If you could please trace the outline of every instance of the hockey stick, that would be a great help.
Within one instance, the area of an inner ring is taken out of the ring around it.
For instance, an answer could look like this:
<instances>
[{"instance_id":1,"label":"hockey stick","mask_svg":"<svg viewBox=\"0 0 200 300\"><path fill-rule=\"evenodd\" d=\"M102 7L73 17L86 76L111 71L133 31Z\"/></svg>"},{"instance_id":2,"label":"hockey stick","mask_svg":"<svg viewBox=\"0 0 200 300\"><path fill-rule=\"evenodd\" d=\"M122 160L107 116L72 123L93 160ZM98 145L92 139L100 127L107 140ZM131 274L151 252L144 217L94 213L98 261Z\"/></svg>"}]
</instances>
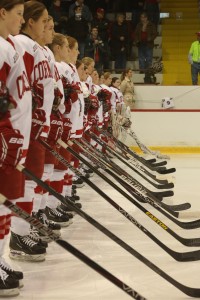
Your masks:
<instances>
[{"instance_id":1,"label":"hockey stick","mask_svg":"<svg viewBox=\"0 0 200 300\"><path fill-rule=\"evenodd\" d=\"M39 219L34 218L27 213L19 207L8 200L1 194L0 195L0 204L4 205L8 208L14 213L27 222L31 225L35 227L38 231L44 235L46 235L60 246L87 265L111 282L130 296L135 299L142 300L147 300L137 292L130 287L98 264L66 241L59 238L59 236L49 229L38 220Z\"/></svg>"},{"instance_id":2,"label":"hockey stick","mask_svg":"<svg viewBox=\"0 0 200 300\"><path fill-rule=\"evenodd\" d=\"M129 184L129 190L131 190L132 188L133 193L136 193L138 201L142 200L140 201L146 202L144 197L149 197L151 201L153 201L163 208L171 214L176 217L178 217L177 212L175 212L166 204L160 202L151 192L151 191L146 188L135 179L126 172L123 170L118 166L112 162L108 162L108 161L105 156L105 159L108 163L110 167L114 169L114 170L118 175L121 179L126 180L126 184L127 186L127 182L132 185L130 186ZM180 210L181 209L187 209L191 207L190 203L186 203L179 205ZM101 145L102 145L100 141L98 140L94 134L89 135ZM109 169L106 169L106 173L107 172L112 176L113 176ZM105 162L103 161L99 158L99 159L105 166ZM76 141L74 141L76 144L80 146L80 144ZM123 181L120 180L120 182L123 186Z\"/></svg>"},{"instance_id":3,"label":"hockey stick","mask_svg":"<svg viewBox=\"0 0 200 300\"><path fill-rule=\"evenodd\" d=\"M135 160L138 156L140 159L140 162L144 165L150 169L155 171L161 174L167 174L175 172L175 170L174 168L168 169L165 168L167 167L159 167L162 166L166 163L165 162L149 164L144 162L144 158L143 158L139 156L134 152L132 153L135 153ZM127 146L120 141L116 139L116 138L106 131L103 131L104 134L116 143L117 147L121 149L121 151L126 151L125 149L129 149L127 150L128 152L130 151L132 152ZM123 158L130 159L130 158L127 153L126 155L123 155ZM124 145L124 148L120 148L121 144ZM98 128L99 132L103 132L102 131ZM131 156L133 162L133 155L132 157ZM137 159L137 163L139 160L139 159ZM117 154L120 155L120 153ZM105 141L104 142L105 144Z\"/></svg>"},{"instance_id":4,"label":"hockey stick","mask_svg":"<svg viewBox=\"0 0 200 300\"><path fill-rule=\"evenodd\" d=\"M103 161L108 161L106 156L102 154L99 150L93 147L83 138L79 141L83 144L84 149L90 152L93 152L90 154L95 154L97 160L96 163L97 165L99 162L99 157L101 157ZM163 200L163 197L169 197L174 195L173 191L170 190L170 191L155 192L151 191L149 191L161 201ZM75 143L81 147L83 146L76 140L75 139ZM108 164L113 164L113 162L109 160ZM114 165L117 167L119 167L116 164ZM124 173L124 171L122 168L121 171L123 170ZM183 208L181 207L179 207L179 208ZM179 206L175 207L177 208L177 207Z\"/></svg>"},{"instance_id":5,"label":"hockey stick","mask_svg":"<svg viewBox=\"0 0 200 300\"><path fill-rule=\"evenodd\" d=\"M118 167L118 165L110 161L106 164L104 163L108 161L106 157L104 157L104 160L100 160L98 156L97 158L98 153L95 157L94 153L88 152L89 151L90 147L88 148L88 142L82 139L83 144L86 146L86 149L84 148L83 151L86 150L87 148L87 153L83 154L91 160L95 159L95 164L99 164L100 163L99 167L100 167L106 171L107 166L108 167L115 171L115 173L121 176L123 175L125 176L121 178L124 179L124 177L132 178L129 174L122 169ZM149 190L146 188L147 191L156 197L157 200L162 201L164 196L165 197L169 197L174 195L173 191L153 192ZM181 203L183 204L173 205L164 204L166 207L172 210L179 211L188 209L192 206L191 205L190 203ZM136 196L130 185L128 185L129 191L138 201L146 203L147 202L141 199L143 198ZM116 180L119 181L122 186L124 186L124 181L121 181L115 177ZM73 141L80 147L82 147L82 146L77 140ZM95 150L92 146L92 148L94 152L98 151L99 154L99 152L95 147ZM126 181L126 187L124 188L127 188L127 183ZM112 174L109 175L113 176Z\"/></svg>"},{"instance_id":6,"label":"hockey stick","mask_svg":"<svg viewBox=\"0 0 200 300\"><path fill-rule=\"evenodd\" d=\"M143 167L141 162L138 161L138 159L131 157L130 159L130 157L126 155L127 156L122 156L119 152L114 149L112 149L118 157L119 158L125 162L126 162L127 166L130 162L134 167L136 167L141 171L143 172L150 177L156 181L161 184L164 183L162 184L169 182L166 180L161 180L154 174L153 174ZM158 167L158 163L156 167L155 164L151 164L151 165L153 168L157 168ZM160 172L166 172L166 167L165 170L160 168L159 171ZM108 146L106 147L109 147L109 144L105 144ZM157 172L155 169L154 172ZM103 142L105 143L105 141Z\"/></svg>"},{"instance_id":7,"label":"hockey stick","mask_svg":"<svg viewBox=\"0 0 200 300\"><path fill-rule=\"evenodd\" d=\"M66 202L68 206L83 218L86 220L96 228L109 237L128 252L131 254L150 268L159 275L165 279L174 286L181 291L189 296L194 297L200 297L200 289L198 288L192 288L184 285L180 283L166 273L161 269L155 265L146 258L115 235L107 229L94 219L87 214L82 210L77 208L74 203L69 200L68 200L54 190L47 184L35 176L28 170L24 167L18 164L17 169L21 172L22 172L27 176L33 180L39 185L45 189L62 202Z\"/></svg>"},{"instance_id":8,"label":"hockey stick","mask_svg":"<svg viewBox=\"0 0 200 300\"><path fill-rule=\"evenodd\" d=\"M129 162L123 158L115 151L114 150L114 155L118 157L119 157L120 160L124 163L130 168L136 172L140 171L146 175L147 175L153 179L157 182L161 184L165 184L169 182L167 180L163 180L157 179L157 177L153 174L149 172L143 167L142 166L136 159L132 159L131 162L133 165L133 166L129 164ZM103 156L104 155L99 152L99 155ZM135 171L137 170L133 167L135 167L139 170ZM82 140L84 140L83 137ZM143 176L141 175L140 175L141 177ZM106 146L107 148L107 143ZM87 135L87 132L86 133Z\"/></svg>"},{"instance_id":9,"label":"hockey stick","mask_svg":"<svg viewBox=\"0 0 200 300\"><path fill-rule=\"evenodd\" d=\"M140 175L141 177L147 181L156 188L159 189L165 189L172 188L175 186L173 185L175 184L166 182L161 184L161 186L159 183L159 185L151 181L142 174L135 168L128 163L117 154L116 151L112 150L105 142L101 140L93 133L88 133L88 135L100 145L105 147L105 149L106 149L113 155L126 165L132 170L136 173ZM158 179L154 178L155 181L158 181L156 180ZM106 158L106 156L103 157Z\"/></svg>"},{"instance_id":10,"label":"hockey stick","mask_svg":"<svg viewBox=\"0 0 200 300\"><path fill-rule=\"evenodd\" d=\"M130 129L126 131L125 128L124 129L122 125L122 130L125 130L127 134L133 138L136 142L137 144L144 154L149 154L154 156L159 159L170 159L170 156L161 154L160 151L153 151L145 146L139 139L135 133L134 131L130 130Z\"/></svg>"},{"instance_id":11,"label":"hockey stick","mask_svg":"<svg viewBox=\"0 0 200 300\"><path fill-rule=\"evenodd\" d=\"M78 159L81 161L98 175L109 184L113 187L120 193L141 210L144 210L145 214L149 215L153 215L150 213L142 206L136 201L133 200L131 196L130 196L117 185L107 177L90 164L90 163L81 156L74 151L71 147L74 143L68 141L69 145L68 145L61 140L58 140L58 144L64 148L65 149L66 149ZM192 229L199 228L200 226L200 220L193 221L189 222L180 222L179 220L175 219L170 215L166 212L161 209L156 203L152 203L151 205L162 213L179 226L185 229ZM195 244L198 245L199 243L199 239L194 238L196 239L189 239L189 243L191 240L191 244ZM159 225L162 223L163 225L163 222L153 216L153 217L152 220ZM168 229L168 228L165 224L165 228L162 228L166 230ZM102 166L102 169L104 169L104 166ZM186 242L187 244L187 239Z\"/></svg>"},{"instance_id":12,"label":"hockey stick","mask_svg":"<svg viewBox=\"0 0 200 300\"><path fill-rule=\"evenodd\" d=\"M123 215L132 223L144 233L157 244L165 251L175 259L175 260L183 262L184 261L190 261L199 260L200 258L200 250L182 253L178 253L178 252L172 250L165 245L153 235L135 219L126 211L115 202L112 199L93 183L88 179L83 176L76 168L72 167L70 163L65 160L64 158L48 145L45 141L41 140L40 143L57 159L64 165L69 168L79 177L85 182L94 190L100 195L118 211Z\"/></svg>"},{"instance_id":13,"label":"hockey stick","mask_svg":"<svg viewBox=\"0 0 200 300\"><path fill-rule=\"evenodd\" d=\"M158 172L160 174L166 174L171 173L176 171L175 167L168 170L166 169L157 168L155 164L153 165L149 163L148 162L148 161L138 155L127 147L127 146L117 139L107 131L104 130L100 131L100 132L104 134L108 137L113 139L120 150L125 152L128 156L130 159L129 155L134 158L141 162L142 163L151 170Z\"/></svg>"}]
</instances>

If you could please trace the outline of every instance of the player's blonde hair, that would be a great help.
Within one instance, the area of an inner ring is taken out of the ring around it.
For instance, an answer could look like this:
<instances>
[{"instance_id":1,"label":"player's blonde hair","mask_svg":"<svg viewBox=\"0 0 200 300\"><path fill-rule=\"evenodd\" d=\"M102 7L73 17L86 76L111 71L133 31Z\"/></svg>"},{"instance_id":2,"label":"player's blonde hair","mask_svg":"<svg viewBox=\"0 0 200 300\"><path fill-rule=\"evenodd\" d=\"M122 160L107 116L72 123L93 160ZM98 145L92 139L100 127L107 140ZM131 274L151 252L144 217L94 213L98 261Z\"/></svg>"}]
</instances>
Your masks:
<instances>
[{"instance_id":1,"label":"player's blonde hair","mask_svg":"<svg viewBox=\"0 0 200 300\"><path fill-rule=\"evenodd\" d=\"M62 47L64 45L65 41L67 38L66 36L60 33L55 33L53 39L52 43L49 45L49 47L54 53L54 48L57 44L58 45Z\"/></svg>"},{"instance_id":2,"label":"player's blonde hair","mask_svg":"<svg viewBox=\"0 0 200 300\"><path fill-rule=\"evenodd\" d=\"M82 59L82 63L86 66L88 66L94 62L94 61L95 60L90 57L83 57Z\"/></svg>"}]
</instances>

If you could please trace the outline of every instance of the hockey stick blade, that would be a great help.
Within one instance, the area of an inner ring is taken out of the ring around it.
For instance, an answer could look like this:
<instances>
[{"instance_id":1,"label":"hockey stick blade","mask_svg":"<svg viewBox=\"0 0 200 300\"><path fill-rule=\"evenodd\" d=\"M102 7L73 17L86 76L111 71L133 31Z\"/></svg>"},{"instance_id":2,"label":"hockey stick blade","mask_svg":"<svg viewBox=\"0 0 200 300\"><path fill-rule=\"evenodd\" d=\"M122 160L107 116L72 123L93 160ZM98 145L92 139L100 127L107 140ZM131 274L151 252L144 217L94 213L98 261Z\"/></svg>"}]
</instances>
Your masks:
<instances>
[{"instance_id":1,"label":"hockey stick blade","mask_svg":"<svg viewBox=\"0 0 200 300\"><path fill-rule=\"evenodd\" d=\"M169 191L155 192L151 191L151 192L155 197L161 201L164 199L162 198L169 197L170 197L174 195L174 192L171 190Z\"/></svg>"},{"instance_id":2,"label":"hockey stick blade","mask_svg":"<svg viewBox=\"0 0 200 300\"><path fill-rule=\"evenodd\" d=\"M162 161L160 162L156 162L151 164L153 168L154 167L158 167L167 165L167 161Z\"/></svg>"},{"instance_id":3,"label":"hockey stick blade","mask_svg":"<svg viewBox=\"0 0 200 300\"><path fill-rule=\"evenodd\" d=\"M174 279L171 277L161 269L155 265L145 257L138 252L123 241L91 217L83 211L75 206L73 202L67 200L67 203L69 207L94 226L108 236L113 240L143 263L176 287L187 295L195 297L200 297L200 289L199 289L188 287L178 282ZM17 169L21 172L22 172L27 176L33 180L38 184L48 191L54 196L61 201L65 200L65 198L54 190L47 184L43 182L22 166L18 164ZM64 145L66 145L65 142Z\"/></svg>"},{"instance_id":4,"label":"hockey stick blade","mask_svg":"<svg viewBox=\"0 0 200 300\"><path fill-rule=\"evenodd\" d=\"M61 146L66 149L68 149L70 153L71 153L77 158L90 168L98 175L113 187L121 194L131 202L133 203L133 199L119 187L119 186L115 184L107 177L98 170L98 168L101 168L107 172L106 168L101 164L99 166L99 162L95 162L96 165L97 163L97 167L94 167L86 160L72 149L71 147L73 144L71 141L68 145L61 140L58 141L58 142L60 146ZM176 218L173 217L164 210L159 207L155 202L148 199L148 203L155 208L169 219L171 220L180 227L189 230L193 229L198 228L200 227L200 219L198 220L187 222L183 222L176 219L180 215L178 214L180 213L171 211ZM84 155L88 158L89 153L86 151ZM116 181L121 180L119 179L121 178L117 177ZM138 206L138 203L134 203L134 205ZM82 145L81 148L85 151ZM144 207L140 207L141 210ZM91 159L90 156L89 159Z\"/></svg>"},{"instance_id":5,"label":"hockey stick blade","mask_svg":"<svg viewBox=\"0 0 200 300\"><path fill-rule=\"evenodd\" d=\"M176 169L175 168L171 168L169 169L164 170L160 169L159 169L154 170L160 174L167 174L176 172Z\"/></svg>"},{"instance_id":6,"label":"hockey stick blade","mask_svg":"<svg viewBox=\"0 0 200 300\"><path fill-rule=\"evenodd\" d=\"M122 286L120 287L119 284L120 281L115 279L113 275L108 272L109 271L104 272L104 269L95 263L74 247L69 244L63 240L59 239L54 241L60 245L61 246L62 246L72 254L90 266L96 271L103 275L105 277L119 287L130 296L135 299L138 300L145 300L147 299L143 297L138 294L138 293L128 286L122 282ZM137 251L130 247L133 251L132 251L134 256L155 272L182 292L189 296L194 297L200 297L200 289L196 288L192 288L184 285L180 283L166 273L161 269L155 265L146 258L139 253ZM14 205L17 209L15 212L17 215L17 211L20 217L24 216L23 218L27 220L28 222L29 215L11 202L7 200L4 197L2 200L2 195L0 196L1 200L1 203L5 205L11 209ZM37 220L39 224L38 228L33 224L38 230L41 229L41 224L44 228L44 225L42 224ZM21 216L19 212L19 210L22 214ZM50 230L45 228L45 229L49 231ZM106 277L108 274L108 278ZM43 230L42 233L44 233ZM67 246L70 245L70 247ZM123 241L122 242L125 244Z\"/></svg>"},{"instance_id":7,"label":"hockey stick blade","mask_svg":"<svg viewBox=\"0 0 200 300\"><path fill-rule=\"evenodd\" d=\"M156 243L169 254L175 259L178 261L190 261L199 260L200 258L200 252L190 251L192 252L180 253L176 252L170 249L154 236L144 227L126 211L115 202L106 194L92 182L87 178L84 177L78 170L71 166L69 162L67 162L64 158L48 145L45 141L41 140L41 144L48 150L49 150L52 155L56 157L59 161L67 167L71 169L72 171L84 181L94 190L101 196L119 212L125 217L134 225L144 233Z\"/></svg>"},{"instance_id":8,"label":"hockey stick blade","mask_svg":"<svg viewBox=\"0 0 200 300\"><path fill-rule=\"evenodd\" d=\"M53 231L49 229L45 226L38 220L34 218L20 208L16 205L15 205L10 201L5 198L1 193L0 196L0 203L5 205L7 207L13 212L33 226L38 229L39 232L45 235L47 235L55 242L74 256L90 267L115 285L126 293L133 298L137 300L148 300L142 296L137 292L120 280L112 274L95 262L88 257L66 241L59 238Z\"/></svg>"},{"instance_id":9,"label":"hockey stick blade","mask_svg":"<svg viewBox=\"0 0 200 300\"><path fill-rule=\"evenodd\" d=\"M117 185L97 169L95 168L86 160L72 149L71 146L74 144L71 141L67 144L60 140L58 142L60 146L61 146L66 149L72 154L95 172L99 176L113 187L133 204L141 210L146 214L148 211ZM163 214L175 223L182 228L188 229L192 229L199 228L200 226L200 220L193 221L189 222L181 222L173 217L165 211L160 208L155 202L149 199L148 202L150 204L160 212ZM192 242L192 246L195 243L199 243L199 239L189 239L189 243ZM173 236L179 241L179 237L176 233L172 232ZM173 212L173 214L177 217L178 217L178 213L177 212ZM115 174L117 182L120 178L116 175ZM164 223L159 220L158 226L159 225ZM155 220L152 218L153 221L157 223L157 218L155 218ZM162 226L160 227L166 230L165 228L170 229L166 226L163 228ZM100 166L104 171L105 169L106 168ZM84 154L87 157L88 152ZM127 187L124 188L128 191ZM188 243L187 239L185 243ZM82 147L83 151L85 150ZM130 194L133 191L131 190ZM134 193L135 198L136 194ZM98 168L99 166L97 162ZM127 183L123 181L125 184Z\"/></svg>"},{"instance_id":10,"label":"hockey stick blade","mask_svg":"<svg viewBox=\"0 0 200 300\"><path fill-rule=\"evenodd\" d=\"M172 183L167 183L162 185L158 185L148 180L143 174L138 171L139 170L143 172L144 172L143 168L141 166L137 166L138 170L136 169L125 161L112 149L103 141L99 139L100 138L93 133L90 133L89 136L93 138L97 143L103 147L104 145L108 151L115 156L121 161L135 172L138 174L147 181L151 183L152 185L158 189L165 189L172 188ZM105 159L107 159L108 164L109 162L109 161L106 156ZM156 181L157 181L155 177L154 179ZM111 164L111 161L110 162ZM114 165L114 162L113 163Z\"/></svg>"},{"instance_id":11,"label":"hockey stick blade","mask_svg":"<svg viewBox=\"0 0 200 300\"><path fill-rule=\"evenodd\" d=\"M182 211L187 210L191 208L191 204L187 202L188 203L184 203L175 205L171 205L167 204L169 208L170 208L175 211ZM179 213L179 218L181 218L181 213L183 212ZM200 215L199 216L200 218Z\"/></svg>"}]
</instances>

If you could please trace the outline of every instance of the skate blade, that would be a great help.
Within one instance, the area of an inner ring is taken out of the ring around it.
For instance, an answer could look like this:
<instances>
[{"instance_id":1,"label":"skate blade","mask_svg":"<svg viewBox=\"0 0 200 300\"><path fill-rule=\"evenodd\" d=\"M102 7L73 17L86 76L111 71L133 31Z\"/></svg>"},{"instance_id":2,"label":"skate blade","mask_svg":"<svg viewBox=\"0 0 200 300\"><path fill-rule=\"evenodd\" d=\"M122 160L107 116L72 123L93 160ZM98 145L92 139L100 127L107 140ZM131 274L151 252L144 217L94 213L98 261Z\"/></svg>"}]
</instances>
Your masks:
<instances>
[{"instance_id":1,"label":"skate blade","mask_svg":"<svg viewBox=\"0 0 200 300\"><path fill-rule=\"evenodd\" d=\"M45 254L29 255L24 253L24 252L13 250L11 248L9 255L10 258L16 260L24 261L35 262L41 262L45 260Z\"/></svg>"},{"instance_id":2,"label":"skate blade","mask_svg":"<svg viewBox=\"0 0 200 300\"><path fill-rule=\"evenodd\" d=\"M0 290L0 297L9 297L16 296L20 294L19 288L12 288L14 289L10 289Z\"/></svg>"}]
</instances>

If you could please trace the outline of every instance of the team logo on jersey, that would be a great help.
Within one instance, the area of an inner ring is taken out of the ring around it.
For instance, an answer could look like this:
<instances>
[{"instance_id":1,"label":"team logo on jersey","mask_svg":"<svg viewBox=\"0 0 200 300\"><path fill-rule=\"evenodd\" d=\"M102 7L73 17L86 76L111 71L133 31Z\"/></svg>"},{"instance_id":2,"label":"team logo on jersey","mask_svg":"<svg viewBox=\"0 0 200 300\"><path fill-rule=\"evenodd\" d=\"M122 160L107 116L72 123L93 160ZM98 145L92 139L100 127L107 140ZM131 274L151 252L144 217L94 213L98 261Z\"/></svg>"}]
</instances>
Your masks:
<instances>
[{"instance_id":1,"label":"team logo on jersey","mask_svg":"<svg viewBox=\"0 0 200 300\"><path fill-rule=\"evenodd\" d=\"M18 93L19 98L22 99L23 96L25 92L30 90L30 87L26 73L23 70L23 73L19 76L18 77L16 81Z\"/></svg>"},{"instance_id":2,"label":"team logo on jersey","mask_svg":"<svg viewBox=\"0 0 200 300\"><path fill-rule=\"evenodd\" d=\"M35 53L38 48L38 45L36 43L33 47L33 50Z\"/></svg>"},{"instance_id":3,"label":"team logo on jersey","mask_svg":"<svg viewBox=\"0 0 200 300\"><path fill-rule=\"evenodd\" d=\"M17 59L18 61L19 56L20 55L16 52L13 58L14 63L16 63Z\"/></svg>"},{"instance_id":4,"label":"team logo on jersey","mask_svg":"<svg viewBox=\"0 0 200 300\"><path fill-rule=\"evenodd\" d=\"M48 62L52 62L50 61L52 60L50 54L47 58Z\"/></svg>"}]
</instances>

